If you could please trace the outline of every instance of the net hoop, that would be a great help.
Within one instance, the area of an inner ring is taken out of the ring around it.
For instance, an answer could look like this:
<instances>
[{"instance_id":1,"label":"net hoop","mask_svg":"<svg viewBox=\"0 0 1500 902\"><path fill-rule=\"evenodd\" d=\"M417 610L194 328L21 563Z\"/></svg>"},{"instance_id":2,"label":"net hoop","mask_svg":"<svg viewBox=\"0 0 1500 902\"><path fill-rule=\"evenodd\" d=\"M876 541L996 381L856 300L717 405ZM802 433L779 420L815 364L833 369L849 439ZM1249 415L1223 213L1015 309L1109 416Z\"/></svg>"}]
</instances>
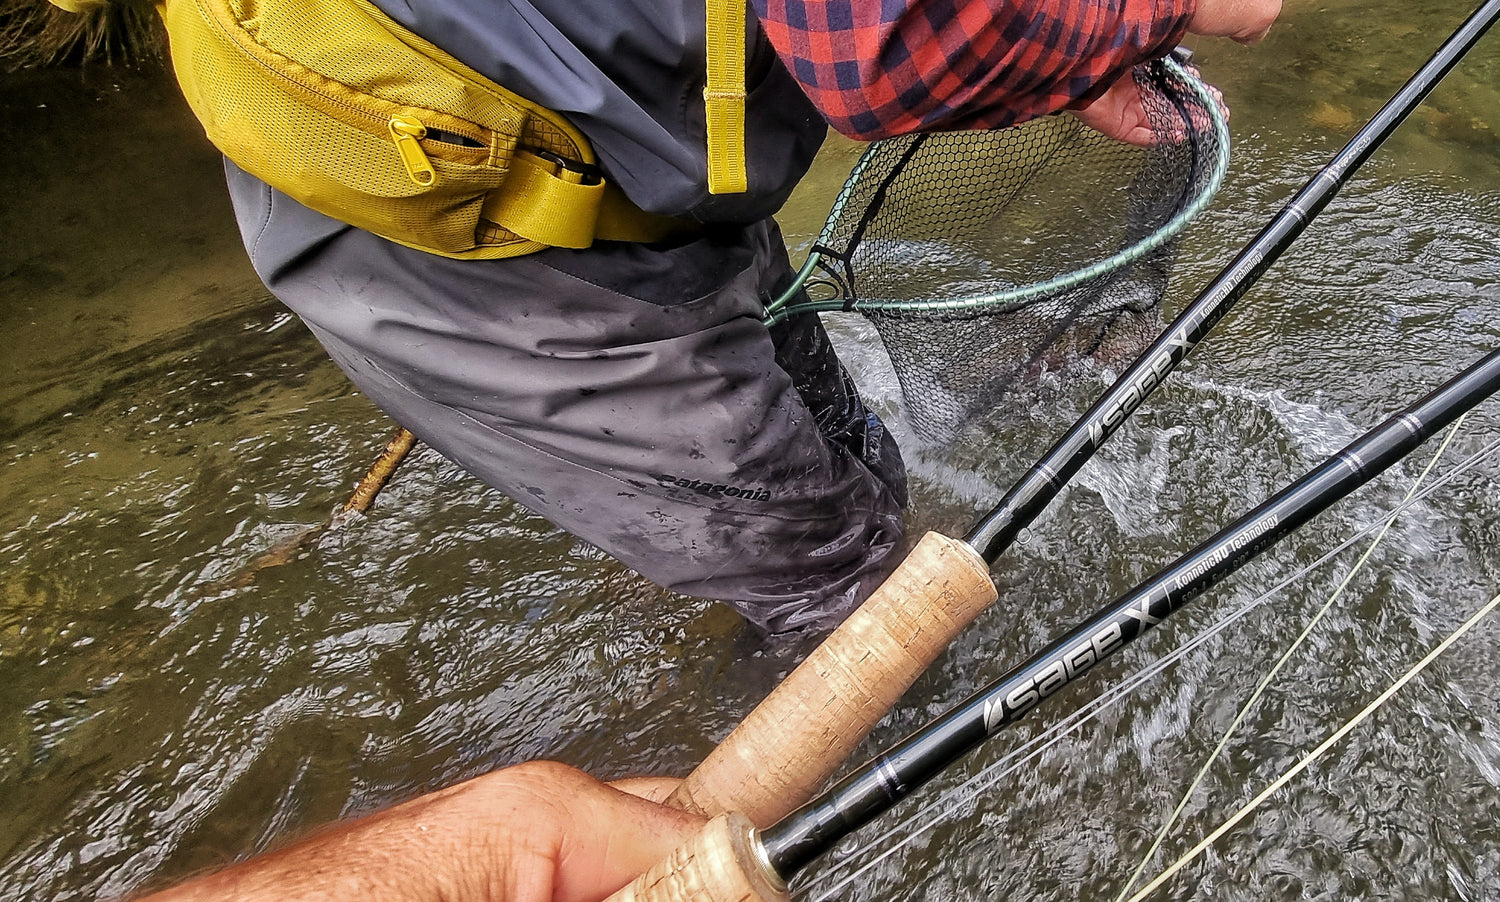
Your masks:
<instances>
[{"instance_id":1,"label":"net hoop","mask_svg":"<svg viewBox=\"0 0 1500 902\"><path fill-rule=\"evenodd\" d=\"M897 311L916 314L933 313L991 312L1070 289L1143 258L1176 237L1210 203L1223 182L1229 163L1229 131L1224 109L1209 87L1176 59L1169 56L1161 61L1170 74L1181 81L1203 106L1216 139L1215 156L1202 190L1179 212L1151 234L1105 258L1053 278L999 292L955 298L923 298L901 299L861 298L852 303L844 298L798 300L808 282L820 268L826 268L823 249L832 240L831 233L856 185L884 142L876 142L861 155L833 204L823 228L791 285L766 306L763 320L769 327L800 313L828 311Z\"/></svg>"}]
</instances>

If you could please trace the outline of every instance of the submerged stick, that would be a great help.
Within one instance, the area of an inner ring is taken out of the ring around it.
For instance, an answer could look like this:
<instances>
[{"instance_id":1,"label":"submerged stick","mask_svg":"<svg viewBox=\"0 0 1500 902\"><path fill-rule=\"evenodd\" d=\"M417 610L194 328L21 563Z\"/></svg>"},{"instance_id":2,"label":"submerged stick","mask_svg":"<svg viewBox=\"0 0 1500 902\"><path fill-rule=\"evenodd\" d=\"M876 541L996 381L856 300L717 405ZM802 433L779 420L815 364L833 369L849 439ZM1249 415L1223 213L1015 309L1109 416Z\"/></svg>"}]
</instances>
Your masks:
<instances>
[{"instance_id":1,"label":"submerged stick","mask_svg":"<svg viewBox=\"0 0 1500 902\"><path fill-rule=\"evenodd\" d=\"M261 571L293 561L304 549L313 545L325 534L340 529L352 518L367 511L375 499L416 443L416 436L401 426L391 437L377 459L358 483L352 495L339 511L323 522L279 542L254 557L232 576L210 583L201 594L209 595L250 585Z\"/></svg>"},{"instance_id":2,"label":"submerged stick","mask_svg":"<svg viewBox=\"0 0 1500 902\"><path fill-rule=\"evenodd\" d=\"M355 490L338 515L330 520L329 529L337 529L347 518L350 513L366 513L379 492L388 482L400 464L415 445L416 436L404 427L398 427L381 454L357 485Z\"/></svg>"}]
</instances>

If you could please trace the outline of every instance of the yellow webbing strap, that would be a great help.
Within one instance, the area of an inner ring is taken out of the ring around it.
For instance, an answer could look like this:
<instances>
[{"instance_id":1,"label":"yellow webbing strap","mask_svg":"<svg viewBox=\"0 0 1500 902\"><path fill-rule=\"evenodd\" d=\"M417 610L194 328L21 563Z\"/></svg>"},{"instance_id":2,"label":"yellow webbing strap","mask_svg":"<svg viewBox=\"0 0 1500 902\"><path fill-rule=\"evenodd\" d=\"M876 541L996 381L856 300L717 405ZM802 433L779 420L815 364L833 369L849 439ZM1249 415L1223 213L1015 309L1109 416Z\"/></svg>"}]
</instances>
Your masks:
<instances>
[{"instance_id":1,"label":"yellow webbing strap","mask_svg":"<svg viewBox=\"0 0 1500 902\"><path fill-rule=\"evenodd\" d=\"M600 182L584 184L582 174L563 169L521 150L512 158L506 180L486 197L480 217L498 224L520 236L543 245L578 249L589 247L594 240L656 241L686 226L683 221L646 213L630 203L614 185Z\"/></svg>"},{"instance_id":2,"label":"yellow webbing strap","mask_svg":"<svg viewBox=\"0 0 1500 902\"><path fill-rule=\"evenodd\" d=\"M706 0L707 78L704 94L705 100L708 150L708 187L710 194L726 194L743 193L748 189L745 150L746 93L745 88L745 24L746 12L744 0Z\"/></svg>"}]
</instances>

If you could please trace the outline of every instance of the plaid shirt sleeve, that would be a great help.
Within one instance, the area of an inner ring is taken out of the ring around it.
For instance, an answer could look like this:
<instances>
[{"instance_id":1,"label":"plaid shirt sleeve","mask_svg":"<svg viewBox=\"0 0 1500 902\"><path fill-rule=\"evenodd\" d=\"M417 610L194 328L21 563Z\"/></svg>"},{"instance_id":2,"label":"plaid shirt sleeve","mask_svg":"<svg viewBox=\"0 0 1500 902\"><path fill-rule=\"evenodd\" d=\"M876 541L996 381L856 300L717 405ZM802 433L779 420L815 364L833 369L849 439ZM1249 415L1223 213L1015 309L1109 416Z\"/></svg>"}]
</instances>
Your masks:
<instances>
[{"instance_id":1,"label":"plaid shirt sleeve","mask_svg":"<svg viewBox=\"0 0 1500 902\"><path fill-rule=\"evenodd\" d=\"M1197 0L752 0L765 32L796 79L835 129L855 139L870 140L916 131L1002 127L1062 109L1086 105L1135 64L1170 51L1183 36Z\"/></svg>"}]
</instances>

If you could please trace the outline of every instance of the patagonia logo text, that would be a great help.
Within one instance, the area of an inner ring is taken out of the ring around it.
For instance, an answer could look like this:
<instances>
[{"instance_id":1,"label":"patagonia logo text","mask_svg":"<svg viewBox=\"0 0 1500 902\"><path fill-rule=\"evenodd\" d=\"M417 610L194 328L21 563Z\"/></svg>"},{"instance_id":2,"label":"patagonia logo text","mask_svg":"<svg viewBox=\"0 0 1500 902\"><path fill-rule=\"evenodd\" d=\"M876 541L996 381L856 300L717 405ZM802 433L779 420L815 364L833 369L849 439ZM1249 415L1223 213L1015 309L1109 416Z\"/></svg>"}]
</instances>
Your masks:
<instances>
[{"instance_id":1,"label":"patagonia logo text","mask_svg":"<svg viewBox=\"0 0 1500 902\"><path fill-rule=\"evenodd\" d=\"M720 483L709 483L694 479L687 479L668 474L661 474L656 477L659 483L665 486L674 486L690 489L705 494L734 498L740 498L751 501L769 501L772 495L768 490L736 486Z\"/></svg>"}]
</instances>

